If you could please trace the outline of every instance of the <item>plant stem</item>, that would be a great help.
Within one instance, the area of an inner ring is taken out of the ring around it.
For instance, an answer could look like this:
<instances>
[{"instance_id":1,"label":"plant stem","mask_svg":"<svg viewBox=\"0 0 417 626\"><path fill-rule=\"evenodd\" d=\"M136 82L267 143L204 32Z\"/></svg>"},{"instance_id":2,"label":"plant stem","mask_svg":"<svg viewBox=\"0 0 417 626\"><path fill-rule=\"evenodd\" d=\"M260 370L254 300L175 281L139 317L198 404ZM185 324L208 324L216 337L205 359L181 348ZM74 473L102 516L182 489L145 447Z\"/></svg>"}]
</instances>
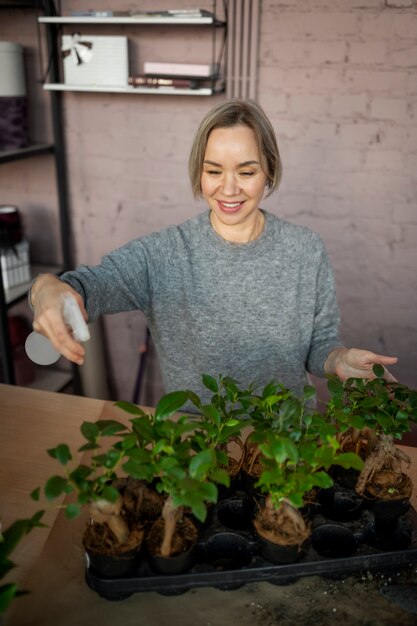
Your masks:
<instances>
[{"instance_id":1,"label":"plant stem","mask_svg":"<svg viewBox=\"0 0 417 626\"><path fill-rule=\"evenodd\" d=\"M171 554L172 544L172 540L176 527L176 523L182 516L182 507L175 507L171 496L169 496L165 501L162 512L162 516L164 521L164 535L160 551L162 557L169 557Z\"/></svg>"}]
</instances>

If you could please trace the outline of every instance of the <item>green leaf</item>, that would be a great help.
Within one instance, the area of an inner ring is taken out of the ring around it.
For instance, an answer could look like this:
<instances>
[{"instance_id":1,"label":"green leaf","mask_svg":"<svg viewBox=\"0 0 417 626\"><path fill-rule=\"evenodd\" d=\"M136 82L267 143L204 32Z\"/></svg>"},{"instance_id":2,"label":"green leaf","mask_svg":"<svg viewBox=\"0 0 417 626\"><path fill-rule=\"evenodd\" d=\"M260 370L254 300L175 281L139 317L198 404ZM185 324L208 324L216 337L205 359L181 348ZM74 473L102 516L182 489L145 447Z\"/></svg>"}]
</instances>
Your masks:
<instances>
[{"instance_id":1,"label":"green leaf","mask_svg":"<svg viewBox=\"0 0 417 626\"><path fill-rule=\"evenodd\" d=\"M98 426L94 423L86 421L82 423L80 430L84 437L89 441L94 443L99 436L100 435L100 431Z\"/></svg>"},{"instance_id":2,"label":"green leaf","mask_svg":"<svg viewBox=\"0 0 417 626\"><path fill-rule=\"evenodd\" d=\"M214 471L210 472L210 479L217 483L218 483L227 487L231 486L230 485L230 476L225 470L221 469L215 469Z\"/></svg>"},{"instance_id":3,"label":"green leaf","mask_svg":"<svg viewBox=\"0 0 417 626\"><path fill-rule=\"evenodd\" d=\"M200 479L204 478L209 470L213 465L213 452L209 448L198 453L191 459L189 467L190 476L193 478Z\"/></svg>"},{"instance_id":4,"label":"green leaf","mask_svg":"<svg viewBox=\"0 0 417 626\"><path fill-rule=\"evenodd\" d=\"M153 441L154 437L154 433L153 428L149 420L149 416L145 416L140 418L136 418L132 420L132 424L134 432L142 439L146 442Z\"/></svg>"},{"instance_id":5,"label":"green leaf","mask_svg":"<svg viewBox=\"0 0 417 626\"><path fill-rule=\"evenodd\" d=\"M16 595L18 590L16 583L8 583L0 587L0 614L6 611L9 606Z\"/></svg>"},{"instance_id":6,"label":"green leaf","mask_svg":"<svg viewBox=\"0 0 417 626\"><path fill-rule=\"evenodd\" d=\"M226 426L230 427L234 427L239 425L240 423L240 421L236 419L231 419L226 422Z\"/></svg>"},{"instance_id":7,"label":"green leaf","mask_svg":"<svg viewBox=\"0 0 417 626\"><path fill-rule=\"evenodd\" d=\"M63 494L68 482L67 479L60 476L52 476L47 482L45 486L45 495L48 500L52 500L58 497Z\"/></svg>"},{"instance_id":8,"label":"green leaf","mask_svg":"<svg viewBox=\"0 0 417 626\"><path fill-rule=\"evenodd\" d=\"M316 389L315 387L310 385L306 385L305 387L304 385L304 399L307 400L308 400L316 396Z\"/></svg>"},{"instance_id":9,"label":"green leaf","mask_svg":"<svg viewBox=\"0 0 417 626\"><path fill-rule=\"evenodd\" d=\"M379 364L375 364L373 367L373 372L377 378L381 378L384 376L385 372L385 370L383 366Z\"/></svg>"},{"instance_id":10,"label":"green leaf","mask_svg":"<svg viewBox=\"0 0 417 626\"><path fill-rule=\"evenodd\" d=\"M204 522L206 518L207 514L207 509L205 504L201 501L196 501L192 503L191 504L191 509L193 514L200 522Z\"/></svg>"},{"instance_id":11,"label":"green leaf","mask_svg":"<svg viewBox=\"0 0 417 626\"><path fill-rule=\"evenodd\" d=\"M189 397L188 391L176 391L171 393L167 394L161 398L157 405L155 412L155 420L164 420L166 419L176 412L185 404Z\"/></svg>"},{"instance_id":12,"label":"green leaf","mask_svg":"<svg viewBox=\"0 0 417 626\"><path fill-rule=\"evenodd\" d=\"M125 450L129 450L135 447L137 442L137 436L133 433L128 434L130 435L125 436L122 442L122 449Z\"/></svg>"},{"instance_id":13,"label":"green leaf","mask_svg":"<svg viewBox=\"0 0 417 626\"><path fill-rule=\"evenodd\" d=\"M203 415L212 421L215 425L220 426L221 422L221 415L217 408L211 404L207 404L202 406L201 407L201 408Z\"/></svg>"},{"instance_id":14,"label":"green leaf","mask_svg":"<svg viewBox=\"0 0 417 626\"><path fill-rule=\"evenodd\" d=\"M40 489L39 487L37 488L31 492L30 497L35 501L39 501L40 495Z\"/></svg>"},{"instance_id":15,"label":"green leaf","mask_svg":"<svg viewBox=\"0 0 417 626\"><path fill-rule=\"evenodd\" d=\"M65 510L65 514L68 519L73 519L77 517L80 513L81 509L79 505L75 503L71 503L69 504L68 504Z\"/></svg>"},{"instance_id":16,"label":"green leaf","mask_svg":"<svg viewBox=\"0 0 417 626\"><path fill-rule=\"evenodd\" d=\"M111 486L108 485L103 488L101 495L105 500L112 503L117 501L116 500L118 499L120 492L115 488Z\"/></svg>"},{"instance_id":17,"label":"green leaf","mask_svg":"<svg viewBox=\"0 0 417 626\"><path fill-rule=\"evenodd\" d=\"M333 479L326 472L322 471L318 471L313 474L312 475L312 481L314 485L325 489L331 487L333 484Z\"/></svg>"},{"instance_id":18,"label":"green leaf","mask_svg":"<svg viewBox=\"0 0 417 626\"><path fill-rule=\"evenodd\" d=\"M358 470L362 470L364 465L362 459L356 454L352 452L348 452L346 453L342 453L336 456L334 460L334 464L339 465L345 469L352 468Z\"/></svg>"},{"instance_id":19,"label":"green leaf","mask_svg":"<svg viewBox=\"0 0 417 626\"><path fill-rule=\"evenodd\" d=\"M340 380L335 378L332 378L328 380L327 386L329 391L331 395L337 396L341 396L343 393L343 385Z\"/></svg>"},{"instance_id":20,"label":"green leaf","mask_svg":"<svg viewBox=\"0 0 417 626\"><path fill-rule=\"evenodd\" d=\"M218 393L219 389L216 379L211 376L205 373L202 377L202 381L204 386L214 393Z\"/></svg>"},{"instance_id":21,"label":"green leaf","mask_svg":"<svg viewBox=\"0 0 417 626\"><path fill-rule=\"evenodd\" d=\"M127 430L127 426L115 420L100 420L95 423L99 429L101 436L111 436L123 432Z\"/></svg>"},{"instance_id":22,"label":"green leaf","mask_svg":"<svg viewBox=\"0 0 417 626\"><path fill-rule=\"evenodd\" d=\"M127 474L133 478L140 480L147 480L151 481L153 478L153 468L147 463L140 463L133 460L128 460L122 467Z\"/></svg>"},{"instance_id":23,"label":"green leaf","mask_svg":"<svg viewBox=\"0 0 417 626\"><path fill-rule=\"evenodd\" d=\"M64 444L61 444L56 447L52 449L48 449L47 452L51 457L59 461L62 465L66 465L71 459L72 461L72 456L68 445Z\"/></svg>"},{"instance_id":24,"label":"green leaf","mask_svg":"<svg viewBox=\"0 0 417 626\"><path fill-rule=\"evenodd\" d=\"M139 416L143 416L147 414L140 408L136 405L132 403L125 401L119 401L115 403L115 407L116 406L121 409L130 414L136 415Z\"/></svg>"}]
</instances>

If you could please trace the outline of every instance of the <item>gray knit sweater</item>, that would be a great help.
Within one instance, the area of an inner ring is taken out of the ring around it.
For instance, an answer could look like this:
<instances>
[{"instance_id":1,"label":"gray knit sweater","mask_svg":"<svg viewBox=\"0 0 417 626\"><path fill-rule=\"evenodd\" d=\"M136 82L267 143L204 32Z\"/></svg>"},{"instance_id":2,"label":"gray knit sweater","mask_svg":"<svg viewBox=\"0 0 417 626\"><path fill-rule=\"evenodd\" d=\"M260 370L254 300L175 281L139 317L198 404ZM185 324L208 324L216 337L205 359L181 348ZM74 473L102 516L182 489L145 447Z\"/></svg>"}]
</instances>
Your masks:
<instances>
[{"instance_id":1,"label":"gray knit sweater","mask_svg":"<svg viewBox=\"0 0 417 626\"><path fill-rule=\"evenodd\" d=\"M166 391L188 388L200 394L206 402L211 395L201 384L202 373L231 376L245 386L252 382L263 385L272 380L278 381L300 393L306 383L306 370L322 377L324 360L334 348L341 345L338 333L339 317L331 267L320 237L308 229L285 221L265 211L265 229L259 238L246 244L237 244L225 241L212 229L208 210L184 223L135 240L105 256L98 267L81 266L61 277L83 295L90 321L101 315L139 309L145 314L157 350Z\"/></svg>"}]
</instances>

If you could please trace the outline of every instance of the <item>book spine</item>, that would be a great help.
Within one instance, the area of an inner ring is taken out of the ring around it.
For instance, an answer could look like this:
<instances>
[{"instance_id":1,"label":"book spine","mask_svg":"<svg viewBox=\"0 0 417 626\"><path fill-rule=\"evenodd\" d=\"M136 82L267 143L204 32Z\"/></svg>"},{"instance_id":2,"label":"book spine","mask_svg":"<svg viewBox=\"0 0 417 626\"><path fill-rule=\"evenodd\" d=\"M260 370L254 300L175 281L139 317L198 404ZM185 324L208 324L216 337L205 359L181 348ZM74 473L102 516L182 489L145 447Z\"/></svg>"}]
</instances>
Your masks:
<instances>
[{"instance_id":1,"label":"book spine","mask_svg":"<svg viewBox=\"0 0 417 626\"><path fill-rule=\"evenodd\" d=\"M142 76L130 76L128 81L129 85L133 86L156 87L167 87L188 88L193 89L198 87L198 81L189 79L166 78L158 77Z\"/></svg>"}]
</instances>

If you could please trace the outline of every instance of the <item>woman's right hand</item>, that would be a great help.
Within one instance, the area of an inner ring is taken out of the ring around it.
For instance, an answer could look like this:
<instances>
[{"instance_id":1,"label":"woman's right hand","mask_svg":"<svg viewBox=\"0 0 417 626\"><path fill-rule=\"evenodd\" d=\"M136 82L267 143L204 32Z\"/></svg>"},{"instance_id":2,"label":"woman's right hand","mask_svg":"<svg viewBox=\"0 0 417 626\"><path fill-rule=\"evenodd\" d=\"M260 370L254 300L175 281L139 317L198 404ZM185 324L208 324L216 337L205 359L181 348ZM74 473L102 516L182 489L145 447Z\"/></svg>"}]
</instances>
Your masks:
<instances>
[{"instance_id":1,"label":"woman's right hand","mask_svg":"<svg viewBox=\"0 0 417 626\"><path fill-rule=\"evenodd\" d=\"M82 344L74 339L71 331L66 324L63 315L63 298L65 294L71 294L79 306L85 321L88 318L82 297L69 285L52 274L39 275L31 288L30 296L34 311L33 329L47 337L58 351L69 360L79 365L84 363L85 350Z\"/></svg>"}]
</instances>

